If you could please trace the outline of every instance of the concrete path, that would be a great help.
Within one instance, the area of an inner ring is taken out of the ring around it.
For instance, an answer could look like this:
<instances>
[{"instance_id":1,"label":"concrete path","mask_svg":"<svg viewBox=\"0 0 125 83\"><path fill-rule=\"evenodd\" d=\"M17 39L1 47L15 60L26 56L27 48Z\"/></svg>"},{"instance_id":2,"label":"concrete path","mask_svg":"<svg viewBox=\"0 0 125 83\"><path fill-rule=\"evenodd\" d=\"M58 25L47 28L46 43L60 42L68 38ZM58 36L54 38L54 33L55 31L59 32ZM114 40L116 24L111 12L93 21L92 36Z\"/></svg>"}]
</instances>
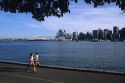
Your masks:
<instances>
[{"instance_id":1,"label":"concrete path","mask_svg":"<svg viewBox=\"0 0 125 83\"><path fill-rule=\"evenodd\" d=\"M37 71L39 72L35 72L29 71L31 72L26 72L26 70L27 66L25 65L21 65L5 63L0 63L0 83L125 83L125 76L123 75L108 74L104 73L89 72L81 71L66 70L62 69L45 68L38 68Z\"/></svg>"}]
</instances>

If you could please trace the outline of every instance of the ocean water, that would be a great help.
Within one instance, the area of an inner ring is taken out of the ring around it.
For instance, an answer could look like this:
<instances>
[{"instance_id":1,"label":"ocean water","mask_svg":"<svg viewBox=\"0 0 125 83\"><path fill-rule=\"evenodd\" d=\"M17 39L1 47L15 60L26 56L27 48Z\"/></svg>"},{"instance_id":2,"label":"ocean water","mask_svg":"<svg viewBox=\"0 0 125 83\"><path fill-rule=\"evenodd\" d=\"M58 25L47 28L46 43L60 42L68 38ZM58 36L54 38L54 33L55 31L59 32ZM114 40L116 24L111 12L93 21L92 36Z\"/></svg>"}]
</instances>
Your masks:
<instances>
[{"instance_id":1,"label":"ocean water","mask_svg":"<svg viewBox=\"0 0 125 83\"><path fill-rule=\"evenodd\" d=\"M0 42L0 60L14 61L19 62L23 62L28 63L29 54L37 51L39 53L40 59L40 63L46 65L59 66L76 68L80 68L95 69L99 69L103 70L112 71L125 72L125 42L93 42L79 41L78 43L74 41L19 41L15 42Z\"/></svg>"}]
</instances>

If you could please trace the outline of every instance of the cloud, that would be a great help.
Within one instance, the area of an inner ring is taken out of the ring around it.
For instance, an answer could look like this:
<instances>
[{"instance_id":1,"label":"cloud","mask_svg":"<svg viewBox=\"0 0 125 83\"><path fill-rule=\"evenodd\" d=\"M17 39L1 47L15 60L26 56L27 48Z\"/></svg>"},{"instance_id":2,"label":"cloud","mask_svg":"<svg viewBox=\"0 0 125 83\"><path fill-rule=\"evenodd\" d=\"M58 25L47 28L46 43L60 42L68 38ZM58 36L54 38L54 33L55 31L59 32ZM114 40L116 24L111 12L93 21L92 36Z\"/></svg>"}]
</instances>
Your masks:
<instances>
[{"instance_id":1,"label":"cloud","mask_svg":"<svg viewBox=\"0 0 125 83\"><path fill-rule=\"evenodd\" d=\"M120 27L121 27L125 26L124 23L125 16L121 15L121 10L115 6L104 7L94 8L89 5L84 5L84 3L82 4L83 3L79 3L77 4L75 3L70 6L72 6L71 9L71 13L68 13L64 15L65 16L61 18L53 17L46 18L45 21L39 22L36 21L28 18L32 18L29 16L27 18L27 15L19 15L15 16L14 20L13 21L13 23L14 22L19 23L25 25L26 27L40 29L46 29L56 31L61 28L61 29L65 29L69 31L69 32L76 31L82 31L84 32L93 30L91 29L106 28L110 28L110 29L114 26L116 25ZM7 19L10 21L13 19ZM24 16L25 18L22 17ZM17 20L15 19L17 19L19 20Z\"/></svg>"},{"instance_id":2,"label":"cloud","mask_svg":"<svg viewBox=\"0 0 125 83\"><path fill-rule=\"evenodd\" d=\"M80 31L84 32L93 30L94 29L103 28L101 29L107 28L112 29L112 27L116 25L117 26L121 27L121 28L125 26L124 22L125 16L120 15L120 11L121 12L118 8L112 7L108 8L86 8L88 9L84 8L77 8L71 9L71 13L69 14L63 15L65 16L61 18L53 17L46 18L46 20L42 22L33 22L29 24L26 25L29 27L36 28L40 28L44 29L45 28L49 30L57 31L59 29L64 29L70 32L76 31L80 32Z\"/></svg>"},{"instance_id":3,"label":"cloud","mask_svg":"<svg viewBox=\"0 0 125 83\"><path fill-rule=\"evenodd\" d=\"M84 5L84 3L80 3L80 4L73 3L70 7L71 9L71 13L67 13L61 18L53 17L45 18L45 21L39 22L31 18L31 15L22 14L18 14L2 13L0 11L0 18L1 18L0 22L3 22L9 25L14 24L10 27L24 27L28 29L32 32L36 31L42 33L39 31L44 31L55 32L55 34L60 29L65 29L67 32L72 33L74 31L82 32L86 33L87 31L91 31L90 32L95 29L102 28L102 29L106 28L108 29L112 29L113 26L119 26L120 28L125 27L125 22L124 24L125 16L119 13L121 13L121 10L115 6L109 6L111 7L105 6L100 7L96 8L91 7L93 6L88 5ZM5 24L4 26L6 26ZM35 31L32 31L33 30Z\"/></svg>"}]
</instances>

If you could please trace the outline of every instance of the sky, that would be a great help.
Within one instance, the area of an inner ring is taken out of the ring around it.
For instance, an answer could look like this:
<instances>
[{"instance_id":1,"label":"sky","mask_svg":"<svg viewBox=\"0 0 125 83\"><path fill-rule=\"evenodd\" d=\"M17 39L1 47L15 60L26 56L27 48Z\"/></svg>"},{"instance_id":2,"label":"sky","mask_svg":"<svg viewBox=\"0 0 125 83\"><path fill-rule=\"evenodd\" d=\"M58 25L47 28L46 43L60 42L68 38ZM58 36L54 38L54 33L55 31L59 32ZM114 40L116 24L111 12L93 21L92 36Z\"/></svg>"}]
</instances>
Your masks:
<instances>
[{"instance_id":1,"label":"sky","mask_svg":"<svg viewBox=\"0 0 125 83\"><path fill-rule=\"evenodd\" d=\"M76 32L81 32L86 33L87 31L92 32L92 30L95 30L99 28L104 29L108 29L112 30L113 26L118 26L121 30L121 28L125 27L125 15L120 14L123 12L119 9L119 8L115 6L115 4L106 5L95 8L92 6L94 5L86 4L82 1L81 3L81 1L77 3L71 2L70 5L70 11L72 12L64 14L64 16L60 18L56 17L51 17L45 18L45 21L41 21L41 22L34 20L30 14L24 14L16 13L18 14L9 13L9 12L7 13L0 11L0 38L14 38L38 36L55 36L59 29L66 30L67 33L71 33L75 31Z\"/></svg>"}]
</instances>

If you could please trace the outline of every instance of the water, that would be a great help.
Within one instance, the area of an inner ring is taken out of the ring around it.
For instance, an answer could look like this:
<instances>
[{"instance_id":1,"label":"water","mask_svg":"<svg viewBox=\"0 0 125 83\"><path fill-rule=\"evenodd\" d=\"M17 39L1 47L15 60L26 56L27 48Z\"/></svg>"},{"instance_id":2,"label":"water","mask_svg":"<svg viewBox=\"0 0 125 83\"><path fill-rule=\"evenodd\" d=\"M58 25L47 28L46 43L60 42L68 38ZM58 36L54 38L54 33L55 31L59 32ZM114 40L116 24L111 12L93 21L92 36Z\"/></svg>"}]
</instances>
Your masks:
<instances>
[{"instance_id":1,"label":"water","mask_svg":"<svg viewBox=\"0 0 125 83\"><path fill-rule=\"evenodd\" d=\"M32 52L38 52L40 57L40 62L45 65L62 66L66 67L81 68L95 69L108 70L112 71L125 72L125 42L91 42L79 41L78 43L73 41L23 41L17 42L0 42L0 60L14 61L21 62L28 62L29 53Z\"/></svg>"}]
</instances>

